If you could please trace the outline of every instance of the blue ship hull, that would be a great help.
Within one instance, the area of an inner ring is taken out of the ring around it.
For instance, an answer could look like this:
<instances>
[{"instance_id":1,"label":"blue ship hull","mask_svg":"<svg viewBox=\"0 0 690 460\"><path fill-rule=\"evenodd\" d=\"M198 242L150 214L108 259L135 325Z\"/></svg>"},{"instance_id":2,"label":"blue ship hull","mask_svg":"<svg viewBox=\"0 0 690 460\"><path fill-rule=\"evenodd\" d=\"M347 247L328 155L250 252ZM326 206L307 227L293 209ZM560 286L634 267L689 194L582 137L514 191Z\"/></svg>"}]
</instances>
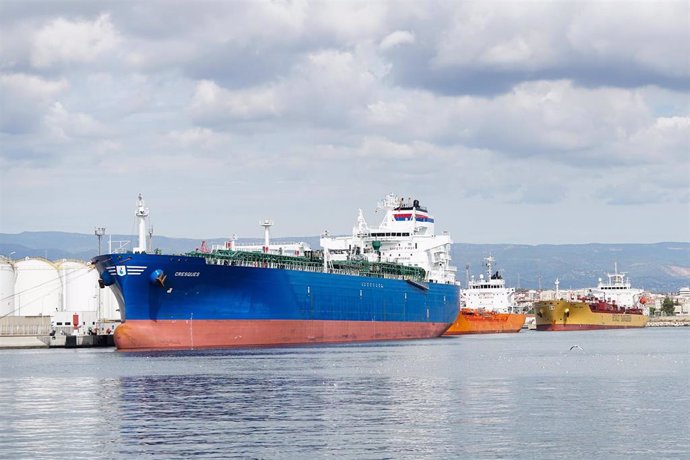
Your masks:
<instances>
[{"instance_id":1,"label":"blue ship hull","mask_svg":"<svg viewBox=\"0 0 690 460\"><path fill-rule=\"evenodd\" d=\"M204 257L137 254L114 254L96 257L93 261L104 283L112 288L120 305L123 323L116 331L115 343L120 349L222 347L372 340L387 340L434 337L443 334L457 317L459 290L456 285L435 283L421 284L403 280L285 269L207 264Z\"/></svg>"}]
</instances>

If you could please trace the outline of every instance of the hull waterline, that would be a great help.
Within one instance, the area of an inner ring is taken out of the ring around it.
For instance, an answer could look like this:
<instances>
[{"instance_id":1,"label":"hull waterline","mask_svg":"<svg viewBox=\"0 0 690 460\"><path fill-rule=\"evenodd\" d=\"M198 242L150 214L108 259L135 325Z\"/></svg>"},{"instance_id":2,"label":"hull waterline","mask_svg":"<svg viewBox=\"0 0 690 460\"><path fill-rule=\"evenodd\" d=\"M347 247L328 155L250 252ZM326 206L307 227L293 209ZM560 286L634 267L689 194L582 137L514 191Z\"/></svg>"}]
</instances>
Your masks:
<instances>
[{"instance_id":1,"label":"hull waterline","mask_svg":"<svg viewBox=\"0 0 690 460\"><path fill-rule=\"evenodd\" d=\"M442 323L372 322L350 321L306 321L284 320L197 320L159 321L134 320L126 322L116 329L115 342L118 349L125 350L224 348L292 345L416 339L431 338L439 336L448 328L448 324Z\"/></svg>"}]
</instances>

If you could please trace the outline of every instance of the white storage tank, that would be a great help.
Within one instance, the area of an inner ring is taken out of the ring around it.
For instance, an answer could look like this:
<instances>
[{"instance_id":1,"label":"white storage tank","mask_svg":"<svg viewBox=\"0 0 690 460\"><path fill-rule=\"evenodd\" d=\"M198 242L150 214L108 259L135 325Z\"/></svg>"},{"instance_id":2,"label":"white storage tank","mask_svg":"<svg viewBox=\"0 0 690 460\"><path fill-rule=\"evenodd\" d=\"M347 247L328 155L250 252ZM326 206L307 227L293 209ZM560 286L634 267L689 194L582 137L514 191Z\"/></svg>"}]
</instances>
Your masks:
<instances>
[{"instance_id":1,"label":"white storage tank","mask_svg":"<svg viewBox=\"0 0 690 460\"><path fill-rule=\"evenodd\" d=\"M13 263L8 259L4 258L0 258L0 317L15 315L15 301L14 297L15 291L15 269Z\"/></svg>"},{"instance_id":2,"label":"white storage tank","mask_svg":"<svg viewBox=\"0 0 690 460\"><path fill-rule=\"evenodd\" d=\"M101 315L100 319L102 320L121 321L121 312L120 307L116 298L111 288L107 287L100 290L101 296Z\"/></svg>"},{"instance_id":3,"label":"white storage tank","mask_svg":"<svg viewBox=\"0 0 690 460\"><path fill-rule=\"evenodd\" d=\"M61 310L62 302L62 285L58 271L54 264L47 260L40 258L27 258L14 262L16 275L15 290L15 316L28 316L51 315L55 312Z\"/></svg>"},{"instance_id":4,"label":"white storage tank","mask_svg":"<svg viewBox=\"0 0 690 460\"><path fill-rule=\"evenodd\" d=\"M63 260L56 263L62 286L62 294L61 311L66 311L79 312L90 311L97 312L98 308L98 274L94 268L81 261L67 260Z\"/></svg>"}]
</instances>

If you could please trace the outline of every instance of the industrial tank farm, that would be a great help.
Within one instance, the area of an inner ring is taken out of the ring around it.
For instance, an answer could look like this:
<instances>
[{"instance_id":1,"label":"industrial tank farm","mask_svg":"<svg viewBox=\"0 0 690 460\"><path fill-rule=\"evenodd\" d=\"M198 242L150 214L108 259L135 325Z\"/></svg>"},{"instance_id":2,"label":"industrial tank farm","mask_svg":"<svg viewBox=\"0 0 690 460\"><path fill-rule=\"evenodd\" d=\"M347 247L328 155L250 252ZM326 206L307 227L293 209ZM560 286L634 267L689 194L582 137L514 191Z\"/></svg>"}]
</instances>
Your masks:
<instances>
[{"instance_id":1,"label":"industrial tank farm","mask_svg":"<svg viewBox=\"0 0 690 460\"><path fill-rule=\"evenodd\" d=\"M15 307L14 316L50 316L53 312L61 310L61 284L58 272L54 264L47 260L38 258L28 258L14 262L16 274L15 289Z\"/></svg>"},{"instance_id":2,"label":"industrial tank farm","mask_svg":"<svg viewBox=\"0 0 690 460\"><path fill-rule=\"evenodd\" d=\"M98 311L98 273L83 262L68 260L57 262L56 266L62 283L62 303L65 311Z\"/></svg>"},{"instance_id":3,"label":"industrial tank farm","mask_svg":"<svg viewBox=\"0 0 690 460\"><path fill-rule=\"evenodd\" d=\"M0 258L0 317L12 314L15 308L14 296L15 276L15 271L14 266L8 259Z\"/></svg>"},{"instance_id":4,"label":"industrial tank farm","mask_svg":"<svg viewBox=\"0 0 690 460\"><path fill-rule=\"evenodd\" d=\"M11 316L53 316L58 312L97 312L100 319L119 320L120 316L118 304L111 291L106 289L98 289L98 275L92 267L83 261L69 260L51 261L41 258L27 258L13 261L2 257L0 261L0 317Z\"/></svg>"}]
</instances>

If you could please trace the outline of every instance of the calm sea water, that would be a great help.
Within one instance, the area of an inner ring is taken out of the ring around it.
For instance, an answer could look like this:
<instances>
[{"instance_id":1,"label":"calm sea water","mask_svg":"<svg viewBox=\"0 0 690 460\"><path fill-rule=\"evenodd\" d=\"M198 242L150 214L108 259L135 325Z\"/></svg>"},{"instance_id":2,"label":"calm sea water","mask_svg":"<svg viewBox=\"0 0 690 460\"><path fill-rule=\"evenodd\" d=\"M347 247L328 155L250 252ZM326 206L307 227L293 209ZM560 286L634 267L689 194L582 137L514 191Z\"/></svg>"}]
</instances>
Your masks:
<instances>
[{"instance_id":1,"label":"calm sea water","mask_svg":"<svg viewBox=\"0 0 690 460\"><path fill-rule=\"evenodd\" d=\"M146 353L125 353L112 350L0 350L0 458L158 457L325 458L690 458L690 329L653 328L624 331L543 332L525 331L518 334L455 337L420 341L312 347Z\"/></svg>"}]
</instances>

